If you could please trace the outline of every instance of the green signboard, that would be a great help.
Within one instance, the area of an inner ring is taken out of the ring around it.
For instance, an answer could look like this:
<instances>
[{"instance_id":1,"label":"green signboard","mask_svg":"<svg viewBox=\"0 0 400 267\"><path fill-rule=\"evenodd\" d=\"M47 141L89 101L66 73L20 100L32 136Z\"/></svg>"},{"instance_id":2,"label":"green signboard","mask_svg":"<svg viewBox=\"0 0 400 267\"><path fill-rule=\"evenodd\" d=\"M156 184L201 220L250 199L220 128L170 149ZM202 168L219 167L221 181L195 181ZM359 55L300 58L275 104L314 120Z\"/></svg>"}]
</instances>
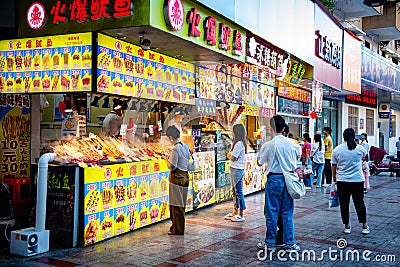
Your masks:
<instances>
[{"instance_id":1,"label":"green signboard","mask_svg":"<svg viewBox=\"0 0 400 267\"><path fill-rule=\"evenodd\" d=\"M149 0L26 0L18 2L20 6L19 25L19 37L42 36L56 34L72 33L125 27L149 25Z\"/></svg>"},{"instance_id":2,"label":"green signboard","mask_svg":"<svg viewBox=\"0 0 400 267\"><path fill-rule=\"evenodd\" d=\"M150 25L164 31L212 50L243 62L245 61L245 49L246 33L244 29L239 26L216 14L208 9L189 0L150 0Z\"/></svg>"}]
</instances>

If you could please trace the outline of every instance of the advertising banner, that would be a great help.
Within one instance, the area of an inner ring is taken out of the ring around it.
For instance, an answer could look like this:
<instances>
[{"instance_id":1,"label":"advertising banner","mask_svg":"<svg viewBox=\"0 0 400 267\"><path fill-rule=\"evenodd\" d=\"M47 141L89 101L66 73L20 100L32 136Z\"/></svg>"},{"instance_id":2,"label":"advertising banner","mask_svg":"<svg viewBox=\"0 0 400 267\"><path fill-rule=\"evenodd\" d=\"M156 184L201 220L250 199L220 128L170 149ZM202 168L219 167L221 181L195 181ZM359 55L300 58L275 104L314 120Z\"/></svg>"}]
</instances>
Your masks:
<instances>
[{"instance_id":1,"label":"advertising banner","mask_svg":"<svg viewBox=\"0 0 400 267\"><path fill-rule=\"evenodd\" d=\"M0 162L1 166L0 171L0 179L5 178L30 178L30 124L30 95L10 94L0 94Z\"/></svg>"},{"instance_id":2,"label":"advertising banner","mask_svg":"<svg viewBox=\"0 0 400 267\"><path fill-rule=\"evenodd\" d=\"M278 88L278 96L297 101L307 103L311 103L311 92L306 90L305 90L295 87L283 84L280 84Z\"/></svg>"},{"instance_id":3,"label":"advertising banner","mask_svg":"<svg viewBox=\"0 0 400 267\"><path fill-rule=\"evenodd\" d=\"M27 93L50 92L68 92L91 91L92 71L92 33L82 33L78 34L71 34L59 36L53 36L0 41L0 93Z\"/></svg>"},{"instance_id":4,"label":"advertising banner","mask_svg":"<svg viewBox=\"0 0 400 267\"><path fill-rule=\"evenodd\" d=\"M246 154L245 157L245 173L243 181L243 190L245 195L258 191L261 189L263 178L264 172L263 174L262 167L257 166L257 154Z\"/></svg>"},{"instance_id":5,"label":"advertising banner","mask_svg":"<svg viewBox=\"0 0 400 267\"><path fill-rule=\"evenodd\" d=\"M131 44L99 33L98 38L98 56L97 63L98 67L97 90L98 92L137 97L158 100L170 101L180 103L193 103L195 97L194 72L194 65L174 58L151 51L146 51L137 46Z\"/></svg>"},{"instance_id":6,"label":"advertising banner","mask_svg":"<svg viewBox=\"0 0 400 267\"><path fill-rule=\"evenodd\" d=\"M83 239L85 245L93 244L99 241L169 218L168 201L168 183L169 171L165 161L156 160L148 161L119 164L110 165L102 167L89 167L84 169L84 234Z\"/></svg>"},{"instance_id":7,"label":"advertising banner","mask_svg":"<svg viewBox=\"0 0 400 267\"><path fill-rule=\"evenodd\" d=\"M195 209L199 208L215 203L215 151L208 151L206 152L198 152L193 154L193 157L196 162L197 166L197 170L193 174L193 188L194 192L193 199L193 208Z\"/></svg>"},{"instance_id":8,"label":"advertising banner","mask_svg":"<svg viewBox=\"0 0 400 267\"><path fill-rule=\"evenodd\" d=\"M92 31L133 26L149 25L149 0L50 0L25 0L19 2L19 26L18 28L20 36L40 36L52 34L58 34L73 33L85 31Z\"/></svg>"},{"instance_id":9,"label":"advertising banner","mask_svg":"<svg viewBox=\"0 0 400 267\"><path fill-rule=\"evenodd\" d=\"M349 91L356 93L361 93L361 40L353 36L349 33L347 31L343 31L343 43L344 41L343 48L344 48L343 53L343 82L342 89Z\"/></svg>"}]
</instances>

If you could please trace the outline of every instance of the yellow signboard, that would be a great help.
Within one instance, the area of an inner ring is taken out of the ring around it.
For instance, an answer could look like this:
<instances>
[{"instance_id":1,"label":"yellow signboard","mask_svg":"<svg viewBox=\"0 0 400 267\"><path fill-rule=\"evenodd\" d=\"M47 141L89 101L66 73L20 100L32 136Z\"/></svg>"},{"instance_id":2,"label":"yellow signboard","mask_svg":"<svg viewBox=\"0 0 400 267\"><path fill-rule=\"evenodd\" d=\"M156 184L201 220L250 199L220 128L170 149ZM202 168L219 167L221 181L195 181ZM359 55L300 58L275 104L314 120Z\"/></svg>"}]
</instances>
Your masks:
<instances>
[{"instance_id":1,"label":"yellow signboard","mask_svg":"<svg viewBox=\"0 0 400 267\"><path fill-rule=\"evenodd\" d=\"M97 61L98 67L97 90L101 92L144 98L171 101L181 103L193 103L195 96L194 69L194 65L174 58L151 51L146 51L137 46L131 44L99 33L98 38L98 56Z\"/></svg>"},{"instance_id":2,"label":"yellow signboard","mask_svg":"<svg viewBox=\"0 0 400 267\"><path fill-rule=\"evenodd\" d=\"M91 91L92 67L92 33L82 33L57 36L53 36L0 41L0 93L18 93L49 92L66 92Z\"/></svg>"}]
</instances>

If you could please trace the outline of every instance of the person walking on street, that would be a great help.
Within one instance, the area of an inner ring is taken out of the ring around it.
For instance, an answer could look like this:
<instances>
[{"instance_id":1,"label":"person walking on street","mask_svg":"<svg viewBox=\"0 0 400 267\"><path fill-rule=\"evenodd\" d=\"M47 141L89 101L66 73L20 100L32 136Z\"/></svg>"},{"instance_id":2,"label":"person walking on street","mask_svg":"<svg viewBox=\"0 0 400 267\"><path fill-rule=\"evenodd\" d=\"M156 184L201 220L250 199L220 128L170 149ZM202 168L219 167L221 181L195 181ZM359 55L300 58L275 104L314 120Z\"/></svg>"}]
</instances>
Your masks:
<instances>
[{"instance_id":1,"label":"person walking on street","mask_svg":"<svg viewBox=\"0 0 400 267\"><path fill-rule=\"evenodd\" d=\"M170 175L169 197L170 207L170 216L172 224L168 233L170 235L184 235L185 229L185 211L189 181L189 175L188 173L190 156L190 149L188 145L181 142L180 139L180 130L175 126L169 126L166 131L166 135L174 146L170 157L166 158L169 170L171 170Z\"/></svg>"},{"instance_id":2,"label":"person walking on street","mask_svg":"<svg viewBox=\"0 0 400 267\"><path fill-rule=\"evenodd\" d=\"M246 149L246 133L243 124L237 124L233 126L233 138L234 138L230 152L227 157L230 158L230 166L231 182L233 189L233 201L234 205L233 212L227 214L224 218L231 221L236 222L241 222L245 221L243 214L243 212L246 208L243 191L244 166Z\"/></svg>"},{"instance_id":3,"label":"person walking on street","mask_svg":"<svg viewBox=\"0 0 400 267\"><path fill-rule=\"evenodd\" d=\"M330 185L332 182L332 173L331 162L333 147L333 142L331 137L332 131L333 130L329 127L324 127L323 132L325 136L324 141L325 150L324 159L325 157L324 172L325 181L324 185Z\"/></svg>"},{"instance_id":4,"label":"person walking on street","mask_svg":"<svg viewBox=\"0 0 400 267\"><path fill-rule=\"evenodd\" d=\"M271 141L265 143L262 147L257 157L257 162L260 167L267 162L267 181L265 187L265 196L264 213L266 220L266 224L267 228L266 235L264 242L259 242L256 246L260 249L266 249L272 251L278 249L276 242L278 216L282 212L283 226L283 233L286 252L299 251L300 247L295 242L295 238L293 218L294 208L294 200L287 191L283 173L296 171L297 165L297 160L300 154L294 141L283 136L282 133L284 131L285 121L281 116L277 115L271 118L270 123L276 135Z\"/></svg>"},{"instance_id":5,"label":"person walking on street","mask_svg":"<svg viewBox=\"0 0 400 267\"><path fill-rule=\"evenodd\" d=\"M368 142L367 135L366 133L362 133L360 136L361 143L359 144L367 151L367 155L368 155L369 155L369 146ZM370 157L367 156L367 160L368 162L368 158Z\"/></svg>"},{"instance_id":6,"label":"person walking on street","mask_svg":"<svg viewBox=\"0 0 400 267\"><path fill-rule=\"evenodd\" d=\"M322 138L320 134L315 134L314 137L314 142L315 142L312 146L311 152L312 168L313 173L311 175L311 183L313 183L314 177L316 175L317 175L316 188L320 188L322 184L322 178L324 166L325 161L324 160L325 147L322 143Z\"/></svg>"},{"instance_id":7,"label":"person walking on street","mask_svg":"<svg viewBox=\"0 0 400 267\"><path fill-rule=\"evenodd\" d=\"M349 223L349 210L350 196L352 197L353 201L359 221L362 225L362 234L369 234L370 230L367 224L366 213L366 207L364 203L364 195L363 191L364 185L364 177L362 169L362 158L366 156L367 152L361 145L357 145L355 141L355 131L351 128L346 128L343 133L343 138L345 142L335 148L332 154L332 174L333 182L337 182L337 188L339 197L341 217L345 228L343 231L346 235L351 233L351 227Z\"/></svg>"},{"instance_id":8,"label":"person walking on street","mask_svg":"<svg viewBox=\"0 0 400 267\"><path fill-rule=\"evenodd\" d=\"M399 139L396 143L397 153L397 158L400 158L400 136Z\"/></svg>"},{"instance_id":9,"label":"person walking on street","mask_svg":"<svg viewBox=\"0 0 400 267\"><path fill-rule=\"evenodd\" d=\"M304 133L302 137L302 140L304 143L302 147L301 159L303 167L305 168L309 166L310 168L311 166L311 159L310 155L311 151L311 141L310 137L308 133ZM305 173L303 180L304 178L304 182L306 189L311 189L312 187L312 185L311 174L306 175Z\"/></svg>"}]
</instances>

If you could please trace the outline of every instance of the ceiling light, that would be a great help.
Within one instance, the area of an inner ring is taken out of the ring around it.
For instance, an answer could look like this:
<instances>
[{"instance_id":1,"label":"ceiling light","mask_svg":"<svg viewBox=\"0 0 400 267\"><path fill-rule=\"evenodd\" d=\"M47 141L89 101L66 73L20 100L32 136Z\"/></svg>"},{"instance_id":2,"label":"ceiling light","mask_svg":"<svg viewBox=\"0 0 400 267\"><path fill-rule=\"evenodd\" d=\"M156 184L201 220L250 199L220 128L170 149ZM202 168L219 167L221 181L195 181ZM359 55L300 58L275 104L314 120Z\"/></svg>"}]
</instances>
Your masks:
<instances>
[{"instance_id":1,"label":"ceiling light","mask_svg":"<svg viewBox=\"0 0 400 267\"><path fill-rule=\"evenodd\" d=\"M143 33L145 32L141 33L139 37L140 37L139 43L141 48L146 51L151 49L151 41L149 39L145 39L145 33Z\"/></svg>"},{"instance_id":2,"label":"ceiling light","mask_svg":"<svg viewBox=\"0 0 400 267\"><path fill-rule=\"evenodd\" d=\"M110 108L109 97L108 95L104 100L103 105L102 103L102 108Z\"/></svg>"}]
</instances>

